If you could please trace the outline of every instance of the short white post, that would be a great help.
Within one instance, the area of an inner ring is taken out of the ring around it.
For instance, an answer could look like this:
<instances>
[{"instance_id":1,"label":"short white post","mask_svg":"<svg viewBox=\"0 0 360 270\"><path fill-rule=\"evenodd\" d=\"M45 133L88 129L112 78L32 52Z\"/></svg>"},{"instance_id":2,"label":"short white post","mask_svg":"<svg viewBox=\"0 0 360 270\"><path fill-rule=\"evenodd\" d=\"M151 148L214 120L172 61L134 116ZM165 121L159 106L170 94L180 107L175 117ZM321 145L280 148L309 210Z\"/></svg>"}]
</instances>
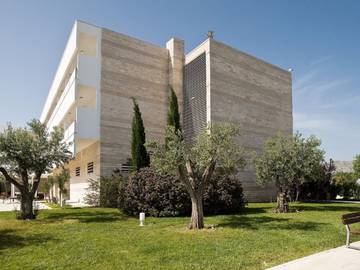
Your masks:
<instances>
[{"instance_id":1,"label":"short white post","mask_svg":"<svg viewBox=\"0 0 360 270\"><path fill-rule=\"evenodd\" d=\"M145 217L145 213L141 212L139 215L140 226L144 226Z\"/></svg>"}]
</instances>

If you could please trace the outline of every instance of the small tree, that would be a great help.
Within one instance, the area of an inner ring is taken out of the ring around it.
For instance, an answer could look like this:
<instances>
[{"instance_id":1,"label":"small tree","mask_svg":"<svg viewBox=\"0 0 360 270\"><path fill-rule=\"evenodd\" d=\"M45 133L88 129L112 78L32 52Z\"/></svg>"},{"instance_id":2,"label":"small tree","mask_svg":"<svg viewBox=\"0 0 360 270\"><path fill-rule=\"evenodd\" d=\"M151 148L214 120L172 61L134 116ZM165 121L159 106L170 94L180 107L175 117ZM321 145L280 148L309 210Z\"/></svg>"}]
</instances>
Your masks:
<instances>
[{"instance_id":1,"label":"small tree","mask_svg":"<svg viewBox=\"0 0 360 270\"><path fill-rule=\"evenodd\" d=\"M256 171L257 181L260 185L270 182L274 182L277 189L277 212L286 213L289 209L288 203L291 190L294 186L298 188L314 171L323 160L324 152L318 148L320 142L316 137L311 136L307 139L302 138L300 134L297 134L291 137L286 137L278 135L270 139L266 142L263 154L259 156L254 156L254 162Z\"/></svg>"},{"instance_id":2,"label":"small tree","mask_svg":"<svg viewBox=\"0 0 360 270\"><path fill-rule=\"evenodd\" d=\"M59 189L59 191L60 199L59 197L60 202L60 206L63 207L64 205L64 201L63 196L67 194L66 182L67 183L68 183L70 179L70 173L69 169L67 169L63 168L59 174L55 176L55 179Z\"/></svg>"},{"instance_id":3,"label":"small tree","mask_svg":"<svg viewBox=\"0 0 360 270\"><path fill-rule=\"evenodd\" d=\"M63 137L63 133L62 129L55 127L51 133L48 132L46 125L37 120L33 120L28 123L29 128L14 128L9 124L7 128L0 134L0 172L3 174L7 181L15 185L19 190L21 194L21 213L20 217L23 219L34 219L33 202L35 193L39 186L42 174L46 172L50 172L54 166L61 166L70 160L71 153L68 149L69 145L62 141Z\"/></svg>"},{"instance_id":4,"label":"small tree","mask_svg":"<svg viewBox=\"0 0 360 270\"><path fill-rule=\"evenodd\" d=\"M49 175L47 179L48 184L50 189L49 190L49 196L50 202L57 202L55 201L54 190L53 190L55 183L55 177L53 175Z\"/></svg>"},{"instance_id":5,"label":"small tree","mask_svg":"<svg viewBox=\"0 0 360 270\"><path fill-rule=\"evenodd\" d=\"M332 181L335 186L337 190L337 195L339 195L343 196L343 199L350 199L357 196L357 189L356 178L354 174L355 173L347 172L337 172L333 177Z\"/></svg>"},{"instance_id":6,"label":"small tree","mask_svg":"<svg viewBox=\"0 0 360 270\"><path fill-rule=\"evenodd\" d=\"M176 94L171 86L170 88L169 107L167 117L167 125L170 126L174 127L174 130L177 131L181 130L180 119L180 115L178 105L178 100Z\"/></svg>"},{"instance_id":7,"label":"small tree","mask_svg":"<svg viewBox=\"0 0 360 270\"><path fill-rule=\"evenodd\" d=\"M100 206L100 180L98 179L94 179L90 178L88 181L88 186L84 199L85 203L89 205L97 207L98 206Z\"/></svg>"},{"instance_id":8,"label":"small tree","mask_svg":"<svg viewBox=\"0 0 360 270\"><path fill-rule=\"evenodd\" d=\"M145 146L146 139L144 126L140 110L135 98L133 98L134 110L134 114L132 122L132 137L131 144L132 164L133 168L137 170L144 167L148 167L150 163L150 159Z\"/></svg>"},{"instance_id":9,"label":"small tree","mask_svg":"<svg viewBox=\"0 0 360 270\"><path fill-rule=\"evenodd\" d=\"M355 160L353 162L353 166L354 174L357 179L360 179L360 154L355 156Z\"/></svg>"},{"instance_id":10,"label":"small tree","mask_svg":"<svg viewBox=\"0 0 360 270\"><path fill-rule=\"evenodd\" d=\"M207 187L215 169L219 166L224 170L233 173L243 168L245 163L242 149L235 143L234 138L239 135L239 129L233 125L229 124L215 124L203 130L196 138L194 145L188 147L182 138L180 131L176 132L173 127L168 127L166 131L167 145L156 142L150 144L154 151L152 164L157 171L161 173L168 173L177 174L184 185L191 199L192 208L191 213L191 221L189 225L189 229L201 229L204 227L203 216L203 199L206 186Z\"/></svg>"}]
</instances>

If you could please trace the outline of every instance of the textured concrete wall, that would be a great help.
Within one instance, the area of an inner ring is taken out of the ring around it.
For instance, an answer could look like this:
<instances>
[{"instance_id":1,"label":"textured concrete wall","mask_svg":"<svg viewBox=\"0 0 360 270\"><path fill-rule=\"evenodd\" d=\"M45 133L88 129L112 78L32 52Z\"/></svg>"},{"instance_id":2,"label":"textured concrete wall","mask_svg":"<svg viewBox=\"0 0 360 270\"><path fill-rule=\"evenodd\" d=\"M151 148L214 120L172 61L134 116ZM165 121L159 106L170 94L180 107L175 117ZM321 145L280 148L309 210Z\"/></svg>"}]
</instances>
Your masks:
<instances>
[{"instance_id":1,"label":"textured concrete wall","mask_svg":"<svg viewBox=\"0 0 360 270\"><path fill-rule=\"evenodd\" d=\"M168 50L109 30L102 29L101 85L100 140L100 151L101 175L107 175L111 174L112 170L130 158L131 123L133 115L133 106L131 97L135 97L139 104L145 126L147 139L153 139L162 138L165 128L167 107L169 75L168 77L169 61L169 54Z\"/></svg>"},{"instance_id":2,"label":"textured concrete wall","mask_svg":"<svg viewBox=\"0 0 360 270\"><path fill-rule=\"evenodd\" d=\"M292 101L291 74L284 70L218 42L214 40L210 40L210 71L211 121L237 123L241 128L242 135L238 140L241 145L243 145L247 153L248 164L245 169L240 175L246 196L249 201L267 201L275 197L275 190L273 185L263 187L259 187L255 182L255 173L250 159L253 152L261 153L264 141L280 132L287 135L292 135Z\"/></svg>"},{"instance_id":3,"label":"textured concrete wall","mask_svg":"<svg viewBox=\"0 0 360 270\"><path fill-rule=\"evenodd\" d=\"M184 75L183 71L184 67L184 41L178 39L172 38L166 43L166 47L169 52L169 58L168 62L169 62L168 76L169 84L174 90L177 96L178 100L179 110L181 114L181 120L183 115L183 75Z\"/></svg>"},{"instance_id":4,"label":"textured concrete wall","mask_svg":"<svg viewBox=\"0 0 360 270\"><path fill-rule=\"evenodd\" d=\"M81 151L76 154L75 158L70 161L65 167L70 170L70 191L67 197L72 201L82 201L86 192L86 188L88 187L88 178L98 179L100 176L100 146L99 142L95 142ZM94 172L90 174L87 173L87 165L89 162L93 162L94 166L93 165ZM80 176L76 176L75 172L77 167L80 167ZM52 174L58 174L62 169L55 169Z\"/></svg>"}]
</instances>

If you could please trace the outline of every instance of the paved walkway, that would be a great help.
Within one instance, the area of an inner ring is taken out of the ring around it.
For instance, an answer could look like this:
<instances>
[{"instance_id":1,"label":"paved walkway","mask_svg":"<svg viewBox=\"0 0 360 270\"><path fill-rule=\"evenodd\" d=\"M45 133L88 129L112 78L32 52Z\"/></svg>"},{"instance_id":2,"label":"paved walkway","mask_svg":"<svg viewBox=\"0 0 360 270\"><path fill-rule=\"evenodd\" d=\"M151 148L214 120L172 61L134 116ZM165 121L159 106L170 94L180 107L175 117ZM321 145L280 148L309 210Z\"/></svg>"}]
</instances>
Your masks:
<instances>
[{"instance_id":1,"label":"paved walkway","mask_svg":"<svg viewBox=\"0 0 360 270\"><path fill-rule=\"evenodd\" d=\"M270 270L360 270L360 250L348 249L344 246L336 248L318 253L302 258L277 266L267 269ZM352 246L358 247L360 249L360 241L352 244Z\"/></svg>"},{"instance_id":2,"label":"paved walkway","mask_svg":"<svg viewBox=\"0 0 360 270\"><path fill-rule=\"evenodd\" d=\"M8 200L2 201L4 200L0 199L0 212L10 211L19 210L20 210L20 204L18 201L12 202L11 202ZM34 204L34 209L50 209L50 207L49 207L44 204L40 202L35 201Z\"/></svg>"}]
</instances>

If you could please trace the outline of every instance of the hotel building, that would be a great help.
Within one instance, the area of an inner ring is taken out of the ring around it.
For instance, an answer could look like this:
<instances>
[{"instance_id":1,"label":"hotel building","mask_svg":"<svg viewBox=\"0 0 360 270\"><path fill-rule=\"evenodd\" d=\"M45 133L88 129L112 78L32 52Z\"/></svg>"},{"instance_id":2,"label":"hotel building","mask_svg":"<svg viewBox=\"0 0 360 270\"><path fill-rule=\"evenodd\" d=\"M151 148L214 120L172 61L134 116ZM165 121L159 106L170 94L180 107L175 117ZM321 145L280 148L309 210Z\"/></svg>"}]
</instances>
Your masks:
<instances>
[{"instance_id":1,"label":"hotel building","mask_svg":"<svg viewBox=\"0 0 360 270\"><path fill-rule=\"evenodd\" d=\"M174 89L178 97L186 140L191 140L201 128L205 127L208 122L231 122L240 125L242 135L236 141L246 149L248 160L253 152L261 152L265 140L280 132L286 135L292 134L292 81L290 72L233 48L210 37L187 54L184 50L184 41L173 37L162 47L103 28L97 27L77 20L74 25L56 73L41 115L41 121L47 124L49 129L59 125L64 128L64 140L72 143L71 148L74 158L68 165L71 175L69 196L71 202L83 202L89 178L96 178L109 175L116 169L121 169L130 157L131 124L133 113L131 96L136 98L141 110L148 139L161 139L164 135L168 105L169 86ZM244 171L239 174L248 201L268 201L275 197L275 188L271 185L260 187L255 182L255 175L253 165L249 162Z\"/></svg>"}]
</instances>

